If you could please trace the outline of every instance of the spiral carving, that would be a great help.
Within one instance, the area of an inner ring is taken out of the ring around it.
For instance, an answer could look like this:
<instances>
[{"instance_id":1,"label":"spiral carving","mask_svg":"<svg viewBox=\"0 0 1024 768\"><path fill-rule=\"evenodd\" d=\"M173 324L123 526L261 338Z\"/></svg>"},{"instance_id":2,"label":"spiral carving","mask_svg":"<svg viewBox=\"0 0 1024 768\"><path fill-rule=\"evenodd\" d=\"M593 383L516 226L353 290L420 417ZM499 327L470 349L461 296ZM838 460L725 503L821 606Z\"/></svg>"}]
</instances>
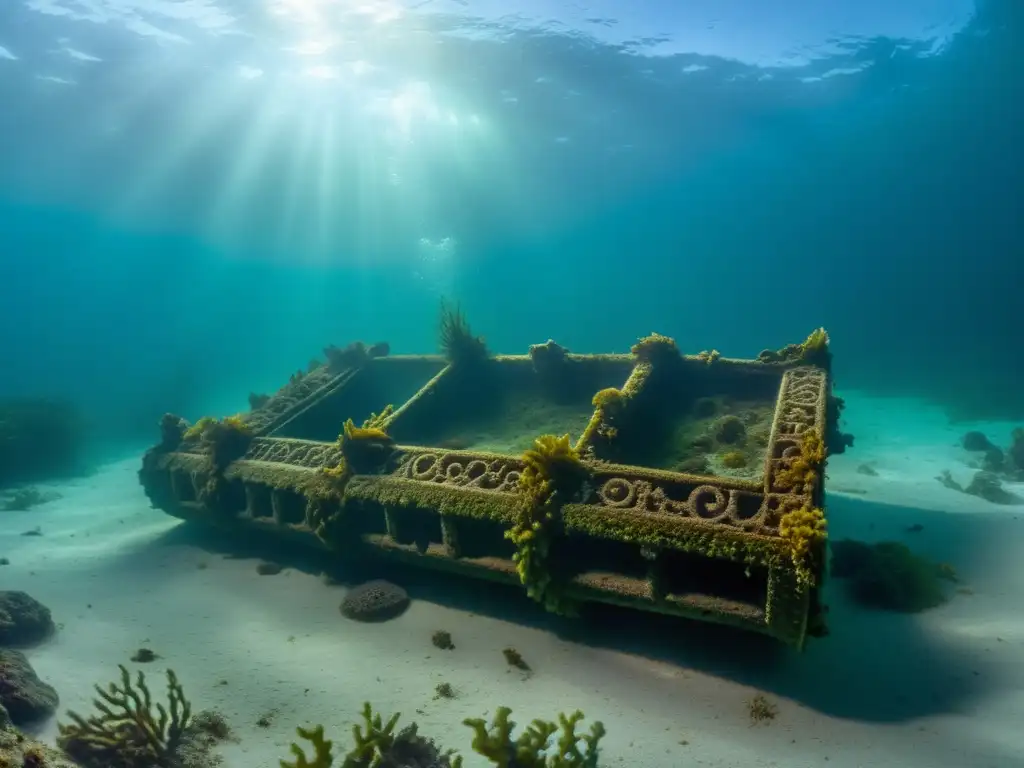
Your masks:
<instances>
[{"instance_id":1,"label":"spiral carving","mask_svg":"<svg viewBox=\"0 0 1024 768\"><path fill-rule=\"evenodd\" d=\"M251 460L279 463L312 468L323 466L335 466L341 459L341 452L336 443L324 443L276 438L256 438L251 443L245 458Z\"/></svg>"},{"instance_id":2,"label":"spiral carving","mask_svg":"<svg viewBox=\"0 0 1024 768\"><path fill-rule=\"evenodd\" d=\"M477 457L427 451L423 452L408 452L402 459L392 476L411 480L506 493L517 493L520 469L518 460L504 457Z\"/></svg>"},{"instance_id":3,"label":"spiral carving","mask_svg":"<svg viewBox=\"0 0 1024 768\"><path fill-rule=\"evenodd\" d=\"M634 484L624 478L610 478L597 491L599 498L604 506L622 509L629 509L636 506L637 498L637 490Z\"/></svg>"},{"instance_id":4,"label":"spiral carving","mask_svg":"<svg viewBox=\"0 0 1024 768\"><path fill-rule=\"evenodd\" d=\"M827 393L827 378L825 372L815 366L794 368L785 374L779 404L779 415L773 444L770 449L769 471L765 478L765 490L769 493L777 489L775 478L779 472L787 468L800 453L803 436L809 431L823 428Z\"/></svg>"},{"instance_id":5,"label":"spiral carving","mask_svg":"<svg viewBox=\"0 0 1024 768\"><path fill-rule=\"evenodd\" d=\"M601 481L588 501L601 507L644 514L661 514L740 526L748 530L758 529L761 523L763 501L761 494L711 485L688 486L670 482L666 483L645 479L612 476Z\"/></svg>"},{"instance_id":6,"label":"spiral carving","mask_svg":"<svg viewBox=\"0 0 1024 768\"><path fill-rule=\"evenodd\" d=\"M692 491L688 500L688 504L696 516L711 520L720 518L727 513L732 502L732 495L718 487L709 485L705 485L697 488Z\"/></svg>"}]
</instances>

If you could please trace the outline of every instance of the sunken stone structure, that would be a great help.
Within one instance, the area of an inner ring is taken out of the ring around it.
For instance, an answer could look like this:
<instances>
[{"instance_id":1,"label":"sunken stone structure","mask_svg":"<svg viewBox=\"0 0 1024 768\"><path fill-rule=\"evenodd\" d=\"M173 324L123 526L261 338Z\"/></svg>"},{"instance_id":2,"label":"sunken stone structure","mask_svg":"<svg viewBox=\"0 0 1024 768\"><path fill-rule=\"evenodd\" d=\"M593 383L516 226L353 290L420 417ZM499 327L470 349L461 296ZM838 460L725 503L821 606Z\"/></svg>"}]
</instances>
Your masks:
<instances>
[{"instance_id":1,"label":"sunken stone structure","mask_svg":"<svg viewBox=\"0 0 1024 768\"><path fill-rule=\"evenodd\" d=\"M490 355L456 315L443 337L444 356L387 356L360 345L327 349L327 362L313 364L272 396L251 396L252 412L220 420L204 419L194 425L167 415L161 442L144 457L140 478L154 506L177 517L239 531L260 529L328 550L340 559L378 555L475 577L520 584L547 609L570 615L587 602L603 602L732 625L773 636L796 647L826 631L820 593L825 561L824 462L828 451L841 452L853 439L838 432L840 400L831 394L829 338L819 329L804 342L748 360L725 359L715 351L683 356L671 339L656 334L639 341L630 354L573 355L549 340L523 355Z\"/></svg>"}]
</instances>

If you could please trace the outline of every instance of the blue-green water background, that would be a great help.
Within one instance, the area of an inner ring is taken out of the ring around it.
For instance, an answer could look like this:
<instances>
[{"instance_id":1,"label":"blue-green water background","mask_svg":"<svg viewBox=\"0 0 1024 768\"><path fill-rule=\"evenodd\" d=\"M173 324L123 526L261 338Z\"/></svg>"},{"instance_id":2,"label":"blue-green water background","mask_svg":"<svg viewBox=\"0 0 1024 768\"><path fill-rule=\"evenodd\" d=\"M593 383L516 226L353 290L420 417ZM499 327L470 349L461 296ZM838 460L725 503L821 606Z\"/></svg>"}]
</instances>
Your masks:
<instances>
[{"instance_id":1,"label":"blue-green water background","mask_svg":"<svg viewBox=\"0 0 1024 768\"><path fill-rule=\"evenodd\" d=\"M127 63L113 74L85 73L58 98L27 67L46 62L43 51L77 22L18 9L0 20L0 45L38 39L36 60L24 48L0 72L0 392L68 396L82 404L108 438L154 438L156 418L167 409L193 417L210 408L241 409L250 390L272 390L328 343L388 340L394 353L435 351L437 303L442 293L458 300L493 351L512 353L551 337L574 351L625 351L636 337L654 331L674 335L686 352L714 348L729 356L747 356L796 340L823 324L832 336L838 387L938 399L954 416L1024 418L1022 198L1024 194L1024 9L1020 2L980 2L972 19L938 52L925 56L929 44L883 38L839 40L836 54L796 67L763 70L724 58L686 53L649 58L569 35L517 33L499 41L468 39L447 46L451 91L470 104L520 84L519 111L495 112L502 141L477 154L459 155L457 139L420 136L415 178L399 189L385 184L386 164L362 162L343 115L337 122L341 146L330 208L295 212L288 153L268 141L266 163L241 182L244 200L215 237L198 225L223 195L234 144L244 145L262 96L245 97L188 155L174 160L173 182L155 192L143 216L116 214L118 194L163 153L173 153L184 114L207 62L180 63L181 77L163 79L112 140L74 139L76 126L144 91ZM566 90L558 99L537 92L539 72L552 72ZM792 1L771 12L799 19L805 4ZM819 79L825 72L872 63L855 74ZM570 140L529 141L541 129ZM637 10L670 13L666 4L640 3ZM127 45L113 52L132 62L139 52ZM453 252L436 245L452 237Z\"/></svg>"}]
</instances>

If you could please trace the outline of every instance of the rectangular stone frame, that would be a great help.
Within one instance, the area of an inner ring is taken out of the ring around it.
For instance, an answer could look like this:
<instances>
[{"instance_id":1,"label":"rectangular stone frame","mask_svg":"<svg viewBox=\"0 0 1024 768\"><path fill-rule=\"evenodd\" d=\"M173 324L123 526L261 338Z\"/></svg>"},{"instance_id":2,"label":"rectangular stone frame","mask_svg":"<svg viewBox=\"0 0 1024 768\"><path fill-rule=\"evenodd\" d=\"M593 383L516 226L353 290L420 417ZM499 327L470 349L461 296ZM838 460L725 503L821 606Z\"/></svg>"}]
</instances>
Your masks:
<instances>
[{"instance_id":1,"label":"rectangular stone frame","mask_svg":"<svg viewBox=\"0 0 1024 768\"><path fill-rule=\"evenodd\" d=\"M694 476L590 461L592 480L583 497L561 508L566 536L598 537L635 546L651 564L646 580L598 573L578 575L566 588L570 596L734 625L767 634L802 648L824 574L822 569L813 588L800 584L785 541L779 537L779 521L785 512L806 506L821 507L823 491L821 476L814 487L795 494L779 486L777 475L800 453L803 436L811 429L824 436L829 380L824 369L800 365L783 371L761 482ZM358 532L359 543L383 554L437 568L512 583L520 581L511 558L497 554L465 556L460 543L467 529L480 521L507 529L513 524L523 498L516 483L524 462L518 457L467 451L447 451L421 446L397 446L395 465L384 475L355 475L345 487L343 516ZM154 505L173 515L226 527L252 526L322 547L337 550L337 542L316 534L319 520L342 516L341 503L321 502L328 487L321 469L341 462L339 444L256 436L244 457L223 472L230 490L215 511L196 501L211 467L198 446L185 444L174 451L148 453L140 476ZM676 550L767 568L766 600L762 609L720 600L713 604L659 594L659 569L666 552ZM447 367L393 414L392 421L450 371ZM642 363L635 368L626 386L643 387ZM344 384L336 378L319 383L313 394ZM711 364L762 365L753 361L722 360ZM637 541L636 530L645 530L655 543Z\"/></svg>"}]
</instances>

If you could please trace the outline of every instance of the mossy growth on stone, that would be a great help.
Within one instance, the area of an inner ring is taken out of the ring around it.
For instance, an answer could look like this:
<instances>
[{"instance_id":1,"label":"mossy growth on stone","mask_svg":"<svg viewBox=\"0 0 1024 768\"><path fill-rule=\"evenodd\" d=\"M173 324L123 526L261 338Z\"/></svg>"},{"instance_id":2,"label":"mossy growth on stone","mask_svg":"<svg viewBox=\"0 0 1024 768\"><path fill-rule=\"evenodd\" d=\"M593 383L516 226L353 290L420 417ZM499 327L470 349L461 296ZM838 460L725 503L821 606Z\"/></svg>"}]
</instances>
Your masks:
<instances>
[{"instance_id":1,"label":"mossy growth on stone","mask_svg":"<svg viewBox=\"0 0 1024 768\"><path fill-rule=\"evenodd\" d=\"M230 463L244 456L254 435L252 430L241 415L234 415L219 419L207 416L202 418L183 432L182 439L187 442L199 441L210 458L215 470L221 473Z\"/></svg>"},{"instance_id":2,"label":"mossy growth on stone","mask_svg":"<svg viewBox=\"0 0 1024 768\"><path fill-rule=\"evenodd\" d=\"M340 459L334 466L321 466L318 473L328 481L307 491L306 524L324 543L336 548L345 544L345 529L339 524L344 512L348 482L354 475L362 473L378 473L387 468L396 451L393 439L387 434L386 425L394 410L393 405L388 405L379 413L372 413L358 428L351 418L347 419L337 440L341 455Z\"/></svg>"},{"instance_id":3,"label":"mossy growth on stone","mask_svg":"<svg viewBox=\"0 0 1024 768\"><path fill-rule=\"evenodd\" d=\"M638 340L631 348L632 354L640 361L656 365L679 360L681 356L678 346L673 338L656 333L653 333Z\"/></svg>"},{"instance_id":4,"label":"mossy growth on stone","mask_svg":"<svg viewBox=\"0 0 1024 768\"><path fill-rule=\"evenodd\" d=\"M520 579L531 598L541 603L550 611L562 614L571 614L575 612L571 602L562 594L556 579L552 573L549 557L552 540L558 533L561 525L560 510L562 503L576 494L588 476L588 471L567 434L560 437L545 435L537 438L533 447L523 454L524 467L520 475L519 486L525 498L519 509L516 522L504 535L516 545L516 552L513 557Z\"/></svg>"},{"instance_id":5,"label":"mossy growth on stone","mask_svg":"<svg viewBox=\"0 0 1024 768\"><path fill-rule=\"evenodd\" d=\"M349 471L356 473L371 473L383 469L394 454L394 441L386 432L386 424L394 410L392 405L388 405L380 414L372 414L360 427L356 426L351 418L344 423L342 432L338 439L339 445L344 459L342 472ZM341 472L336 468L329 472L340 476Z\"/></svg>"},{"instance_id":6,"label":"mossy growth on stone","mask_svg":"<svg viewBox=\"0 0 1024 768\"><path fill-rule=\"evenodd\" d=\"M793 359L775 366L756 361L682 355L672 339L655 334L637 342L631 355L575 355L551 342L533 347L529 355L500 355L469 370L433 354L427 362L393 358L330 381L313 378L317 386L292 406L297 416L288 432L275 432L246 419L258 436L246 454L223 472L223 504L208 504L199 487L211 474L205 455L195 444L152 454L141 476L164 509L185 519L268 530L327 549L338 559L376 555L484 579L521 584L533 600L558 613L573 613L578 601L603 602L741 626L799 645L818 597L825 527L820 510L827 437L828 372ZM470 332L461 314L451 311L448 339ZM369 410L395 397L404 404L358 423ZM800 348L821 351L828 338L816 332ZM194 430L202 440L209 423Z\"/></svg>"},{"instance_id":7,"label":"mossy growth on stone","mask_svg":"<svg viewBox=\"0 0 1024 768\"><path fill-rule=\"evenodd\" d=\"M776 484L780 489L801 492L814 488L821 476L822 468L826 458L826 448L821 436L815 428L805 432L802 436L798 455L794 456L787 467L779 472L776 477Z\"/></svg>"},{"instance_id":8,"label":"mossy growth on stone","mask_svg":"<svg viewBox=\"0 0 1024 768\"><path fill-rule=\"evenodd\" d=\"M579 446L592 444L596 440L612 441L617 437L618 433L617 421L624 411L628 396L622 389L611 387L600 390L593 396L592 403L595 410L577 445Z\"/></svg>"},{"instance_id":9,"label":"mossy growth on stone","mask_svg":"<svg viewBox=\"0 0 1024 768\"><path fill-rule=\"evenodd\" d=\"M697 358L709 365L713 364L721 358L721 353L715 349L704 350L697 354Z\"/></svg>"},{"instance_id":10,"label":"mossy growth on stone","mask_svg":"<svg viewBox=\"0 0 1024 768\"><path fill-rule=\"evenodd\" d=\"M825 328L818 328L811 332L805 340L798 344L790 344L777 350L763 350L758 357L759 362L769 364L778 364L783 363L815 365L827 371L831 368L830 338Z\"/></svg>"},{"instance_id":11,"label":"mossy growth on stone","mask_svg":"<svg viewBox=\"0 0 1024 768\"><path fill-rule=\"evenodd\" d=\"M779 534L782 540L787 543L798 583L806 587L815 586L815 573L820 567L821 554L827 535L827 526L822 509L808 505L787 511L781 518L779 525Z\"/></svg>"}]
</instances>

